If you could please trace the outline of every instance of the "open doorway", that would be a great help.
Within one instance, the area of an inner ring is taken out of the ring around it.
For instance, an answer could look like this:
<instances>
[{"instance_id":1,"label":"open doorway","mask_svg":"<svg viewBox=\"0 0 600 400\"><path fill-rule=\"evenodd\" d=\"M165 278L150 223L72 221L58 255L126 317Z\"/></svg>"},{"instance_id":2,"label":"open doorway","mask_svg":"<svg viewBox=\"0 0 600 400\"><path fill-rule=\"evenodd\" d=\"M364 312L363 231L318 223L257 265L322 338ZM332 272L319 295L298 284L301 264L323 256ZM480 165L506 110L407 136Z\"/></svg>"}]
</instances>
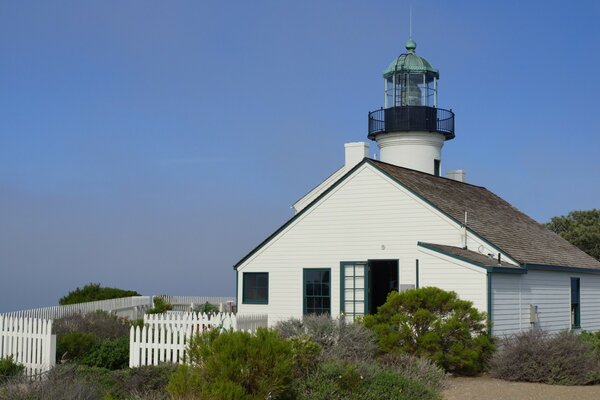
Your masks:
<instances>
[{"instance_id":1,"label":"open doorway","mask_svg":"<svg viewBox=\"0 0 600 400\"><path fill-rule=\"evenodd\" d=\"M399 285L399 271L398 260L369 260L368 265L369 276L368 301L368 311L370 315L376 313L378 307L384 304L387 298L387 295L392 291L398 291Z\"/></svg>"}]
</instances>

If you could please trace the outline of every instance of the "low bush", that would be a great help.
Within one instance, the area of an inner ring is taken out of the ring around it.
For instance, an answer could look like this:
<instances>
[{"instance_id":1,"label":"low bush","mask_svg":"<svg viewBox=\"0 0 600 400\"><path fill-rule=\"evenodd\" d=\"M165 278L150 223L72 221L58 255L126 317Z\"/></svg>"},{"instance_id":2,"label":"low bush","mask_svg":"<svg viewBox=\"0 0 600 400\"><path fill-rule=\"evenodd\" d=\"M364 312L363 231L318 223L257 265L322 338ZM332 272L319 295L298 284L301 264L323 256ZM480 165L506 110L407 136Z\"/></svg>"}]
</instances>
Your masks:
<instances>
[{"instance_id":1,"label":"low bush","mask_svg":"<svg viewBox=\"0 0 600 400\"><path fill-rule=\"evenodd\" d=\"M99 339L113 339L129 335L129 330L130 326L127 320L108 313L103 311L96 311L96 312L85 314L76 314L56 319L53 323L53 333L59 335L71 332L77 332L93 334Z\"/></svg>"},{"instance_id":2,"label":"low bush","mask_svg":"<svg viewBox=\"0 0 600 400\"><path fill-rule=\"evenodd\" d=\"M295 382L294 390L297 400L422 400L429 400L440 399L439 392L420 383L407 378L393 371L385 369L375 364L355 364L342 361L331 361L319 365L315 372L306 377Z\"/></svg>"},{"instance_id":3,"label":"low bush","mask_svg":"<svg viewBox=\"0 0 600 400\"><path fill-rule=\"evenodd\" d=\"M102 340L98 342L85 354L79 358L79 363L92 367L97 367L112 370L127 368L129 364L129 337L120 337L122 338Z\"/></svg>"},{"instance_id":4,"label":"low bush","mask_svg":"<svg viewBox=\"0 0 600 400\"><path fill-rule=\"evenodd\" d=\"M66 399L81 400L130 400L134 399L155 400L167 400L166 386L171 375L177 367L172 364L164 364L137 368L112 371L106 369L73 364L57 366L50 371L45 380L20 382L0 387L0 399L21 400L62 400Z\"/></svg>"},{"instance_id":5,"label":"low bush","mask_svg":"<svg viewBox=\"0 0 600 400\"><path fill-rule=\"evenodd\" d=\"M443 369L428 359L423 358L401 353L392 353L384 355L378 359L380 365L386 368L394 371L410 379L420 382L426 386L441 390L446 387L447 379L447 374Z\"/></svg>"},{"instance_id":6,"label":"low bush","mask_svg":"<svg viewBox=\"0 0 600 400\"><path fill-rule=\"evenodd\" d=\"M596 353L600 354L600 331L598 331L594 333L587 331L582 331L579 336L582 339L591 345L591 346Z\"/></svg>"},{"instance_id":7,"label":"low bush","mask_svg":"<svg viewBox=\"0 0 600 400\"><path fill-rule=\"evenodd\" d=\"M57 360L66 360L73 361L79 359L90 352L98 342L96 336L90 333L76 332L69 332L59 335L58 335L56 344L57 356Z\"/></svg>"},{"instance_id":8,"label":"low bush","mask_svg":"<svg viewBox=\"0 0 600 400\"><path fill-rule=\"evenodd\" d=\"M275 328L283 338L299 338L304 336L308 336L314 341L322 347L323 351L322 355L325 360L332 359L343 360L355 362L369 362L374 358L377 348L376 338L373 332L358 323L347 323L344 318L333 320L329 317L325 315L310 315L301 320L295 319L279 322Z\"/></svg>"},{"instance_id":9,"label":"low bush","mask_svg":"<svg viewBox=\"0 0 600 400\"><path fill-rule=\"evenodd\" d=\"M98 283L89 283L81 288L77 288L66 295L59 300L60 305L76 304L78 303L103 300L134 296L139 296L140 294L135 291L119 289L117 288L103 287Z\"/></svg>"},{"instance_id":10,"label":"low bush","mask_svg":"<svg viewBox=\"0 0 600 400\"><path fill-rule=\"evenodd\" d=\"M498 349L490 361L490 374L494 377L511 381L521 381L568 385L581 385L598 381L600 370L599 357L590 344L575 334L567 331L552 335L541 331L531 331L511 336L501 341Z\"/></svg>"},{"instance_id":11,"label":"low bush","mask_svg":"<svg viewBox=\"0 0 600 400\"><path fill-rule=\"evenodd\" d=\"M153 307L147 310L145 314L160 314L164 313L173 309L173 306L164 299L165 298L159 297L154 297L153 300Z\"/></svg>"},{"instance_id":12,"label":"low bush","mask_svg":"<svg viewBox=\"0 0 600 400\"><path fill-rule=\"evenodd\" d=\"M148 400L151 399L167 399L166 387L172 374L176 371L178 365L165 363L157 366L147 366L116 371L111 372L115 375L116 384L112 391L113 397L127 399L136 398Z\"/></svg>"},{"instance_id":13,"label":"low bush","mask_svg":"<svg viewBox=\"0 0 600 400\"><path fill-rule=\"evenodd\" d=\"M194 367L181 366L169 381L168 392L175 397L190 397L194 396L215 400L240 399L238 400L283 399L289 392L293 371L294 363L291 343L279 337L277 333L266 329L258 329L255 335L244 332L228 332L220 333L216 330L192 338L189 345L189 360Z\"/></svg>"},{"instance_id":14,"label":"low bush","mask_svg":"<svg viewBox=\"0 0 600 400\"><path fill-rule=\"evenodd\" d=\"M303 336L299 337L293 337L287 340L291 343L293 362L294 360L294 370L296 378L308 375L314 368L314 366L318 364L322 351L322 347L308 336Z\"/></svg>"},{"instance_id":15,"label":"low bush","mask_svg":"<svg viewBox=\"0 0 600 400\"><path fill-rule=\"evenodd\" d=\"M104 371L93 371L93 380L82 376L79 372L80 367L73 365L67 365L54 367L47 375L45 379L34 381L19 382L14 384L10 384L0 388L0 399L21 400L63 400L67 399L80 400L103 400L103 395L105 392L102 387L102 383L106 381L106 374L101 373Z\"/></svg>"},{"instance_id":16,"label":"low bush","mask_svg":"<svg viewBox=\"0 0 600 400\"><path fill-rule=\"evenodd\" d=\"M7 356L9 357L0 358L0 382L10 378L22 375L24 371L25 367L21 364L15 362L13 356Z\"/></svg>"},{"instance_id":17,"label":"low bush","mask_svg":"<svg viewBox=\"0 0 600 400\"><path fill-rule=\"evenodd\" d=\"M207 314L218 313L220 312L219 306L216 305L208 302L205 303L195 308L194 307L194 312L198 312Z\"/></svg>"},{"instance_id":18,"label":"low bush","mask_svg":"<svg viewBox=\"0 0 600 400\"><path fill-rule=\"evenodd\" d=\"M388 296L386 303L378 308L377 314L364 316L364 325L376 332L380 353L404 353L427 358L448 371L457 374L472 375L480 372L484 369L487 360L493 351L494 347L486 332L486 314L478 311L471 302L459 299L455 292L449 292L433 287L428 287L400 292L391 292Z\"/></svg>"}]
</instances>

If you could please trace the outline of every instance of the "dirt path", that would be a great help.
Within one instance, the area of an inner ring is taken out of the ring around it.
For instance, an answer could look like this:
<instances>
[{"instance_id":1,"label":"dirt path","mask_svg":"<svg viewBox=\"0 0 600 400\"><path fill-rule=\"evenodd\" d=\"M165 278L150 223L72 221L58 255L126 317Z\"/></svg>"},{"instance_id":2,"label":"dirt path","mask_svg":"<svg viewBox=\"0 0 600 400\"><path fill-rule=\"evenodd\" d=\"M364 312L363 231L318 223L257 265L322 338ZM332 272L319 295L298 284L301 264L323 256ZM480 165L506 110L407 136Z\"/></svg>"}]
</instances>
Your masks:
<instances>
[{"instance_id":1,"label":"dirt path","mask_svg":"<svg viewBox=\"0 0 600 400\"><path fill-rule=\"evenodd\" d=\"M483 400L600 400L600 385L590 386L568 386L548 385L535 383L513 382L508 382L487 377L465 378L459 377L449 379L449 388L443 392L445 400L468 400L472 399Z\"/></svg>"}]
</instances>

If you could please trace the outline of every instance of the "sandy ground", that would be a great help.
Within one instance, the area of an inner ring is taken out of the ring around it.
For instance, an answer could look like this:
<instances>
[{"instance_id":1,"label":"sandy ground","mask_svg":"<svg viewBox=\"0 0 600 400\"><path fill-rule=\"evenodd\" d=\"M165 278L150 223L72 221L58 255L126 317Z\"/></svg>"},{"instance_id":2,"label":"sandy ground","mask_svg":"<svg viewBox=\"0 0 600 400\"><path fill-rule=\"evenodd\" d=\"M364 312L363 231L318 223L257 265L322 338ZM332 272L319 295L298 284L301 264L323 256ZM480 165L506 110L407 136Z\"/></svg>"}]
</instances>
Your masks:
<instances>
[{"instance_id":1,"label":"sandy ground","mask_svg":"<svg viewBox=\"0 0 600 400\"><path fill-rule=\"evenodd\" d=\"M535 383L513 382L509 382L486 377L467 378L459 377L449 378L449 388L443 391L444 400L468 400L472 399L483 400L600 400L600 385L588 386L568 386L548 385Z\"/></svg>"}]
</instances>

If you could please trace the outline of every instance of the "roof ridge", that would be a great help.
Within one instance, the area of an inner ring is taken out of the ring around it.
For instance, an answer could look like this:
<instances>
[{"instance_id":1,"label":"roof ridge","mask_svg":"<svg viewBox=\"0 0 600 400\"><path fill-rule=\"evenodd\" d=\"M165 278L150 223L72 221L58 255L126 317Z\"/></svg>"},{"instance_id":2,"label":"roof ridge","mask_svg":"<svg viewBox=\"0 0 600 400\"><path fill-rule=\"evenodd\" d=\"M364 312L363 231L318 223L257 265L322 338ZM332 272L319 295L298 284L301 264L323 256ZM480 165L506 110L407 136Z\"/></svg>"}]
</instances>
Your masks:
<instances>
[{"instance_id":1,"label":"roof ridge","mask_svg":"<svg viewBox=\"0 0 600 400\"><path fill-rule=\"evenodd\" d=\"M392 167L409 171L424 175L433 178L437 178L454 183L466 185L477 188L484 189L489 192L492 193L490 190L483 186L477 185L471 183L460 181L455 180L447 177L434 175L421 171L405 167L400 166L371 158L365 157L369 162L374 162L378 164L382 164L387 165Z\"/></svg>"}]
</instances>

